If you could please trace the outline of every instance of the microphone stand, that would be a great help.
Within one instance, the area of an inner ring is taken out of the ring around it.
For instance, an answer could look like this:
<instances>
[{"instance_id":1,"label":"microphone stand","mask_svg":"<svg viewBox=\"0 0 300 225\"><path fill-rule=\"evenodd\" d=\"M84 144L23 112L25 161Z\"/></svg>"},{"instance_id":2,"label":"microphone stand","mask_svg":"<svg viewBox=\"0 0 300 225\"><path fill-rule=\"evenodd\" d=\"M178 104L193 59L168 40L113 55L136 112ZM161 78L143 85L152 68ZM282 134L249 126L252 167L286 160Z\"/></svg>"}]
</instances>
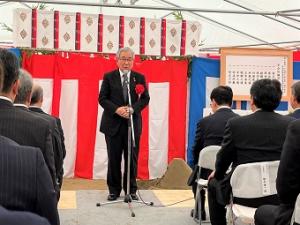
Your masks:
<instances>
[{"instance_id":1,"label":"microphone stand","mask_svg":"<svg viewBox=\"0 0 300 225\"><path fill-rule=\"evenodd\" d=\"M120 202L124 202L128 204L129 209L131 213L131 217L135 217L135 214L132 207L131 202L133 202L152 206L155 204L152 202L148 202L137 200L133 200L130 194L130 169L132 154L132 149L136 148L135 138L134 127L132 111L132 102L130 92L130 86L128 78L125 82L126 82L128 101L129 114L128 125L128 130L127 155L127 185L126 192L127 192L124 198L124 200L119 200L102 203L97 203L96 206L98 207L102 205L112 204Z\"/></svg>"}]
</instances>

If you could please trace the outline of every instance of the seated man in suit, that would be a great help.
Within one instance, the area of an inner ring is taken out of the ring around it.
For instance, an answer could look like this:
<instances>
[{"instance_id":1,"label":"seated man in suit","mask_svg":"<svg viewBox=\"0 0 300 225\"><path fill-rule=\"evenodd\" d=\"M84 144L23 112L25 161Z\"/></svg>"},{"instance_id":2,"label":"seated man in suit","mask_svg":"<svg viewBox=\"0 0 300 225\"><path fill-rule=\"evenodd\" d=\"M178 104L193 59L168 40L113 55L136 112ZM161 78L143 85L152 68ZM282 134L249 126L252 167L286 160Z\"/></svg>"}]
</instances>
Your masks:
<instances>
[{"instance_id":1,"label":"seated man in suit","mask_svg":"<svg viewBox=\"0 0 300 225\"><path fill-rule=\"evenodd\" d=\"M53 142L56 143L55 148L57 149L55 152L55 161L56 173L58 178L58 182L61 189L63 177L63 159L65 158L66 152L65 146L64 143L64 133L62 128L60 119L57 117L52 116L48 114L42 110L43 98L43 90L41 86L37 84L34 84L32 89L30 105L29 110L34 112L39 113L39 115L47 120L52 124L54 128L52 132L55 138ZM55 122L56 126L53 124Z\"/></svg>"},{"instance_id":2,"label":"seated man in suit","mask_svg":"<svg viewBox=\"0 0 300 225\"><path fill-rule=\"evenodd\" d=\"M289 125L281 156L279 167L277 175L276 185L277 191L279 198L280 204L279 206L269 205L265 205L260 207L256 210L255 217L255 225L289 225L291 220L292 215L294 210L294 206L298 195L300 192L300 130L300 120L295 120Z\"/></svg>"},{"instance_id":3,"label":"seated man in suit","mask_svg":"<svg viewBox=\"0 0 300 225\"><path fill-rule=\"evenodd\" d=\"M300 117L300 81L294 83L291 88L291 93L290 104L294 110L294 112L289 114L289 116L293 117L297 119L299 119Z\"/></svg>"},{"instance_id":4,"label":"seated man in suit","mask_svg":"<svg viewBox=\"0 0 300 225\"><path fill-rule=\"evenodd\" d=\"M214 88L210 95L211 103L210 105L213 112L213 114L203 118L198 122L196 132L195 140L193 150L193 155L194 159L193 163L194 165L194 170L199 170L198 165L199 154L204 147L211 145L220 145L223 139L223 135L226 123L230 118L238 116L231 109L233 94L232 89L227 86L219 86ZM205 199L205 191L204 189L200 191L201 197L201 216L202 220L206 220L205 205L204 207ZM207 169L201 169L201 173L200 176L206 180L212 171ZM195 196L197 188L197 184L194 180L192 187L194 195Z\"/></svg>"},{"instance_id":5,"label":"seated man in suit","mask_svg":"<svg viewBox=\"0 0 300 225\"><path fill-rule=\"evenodd\" d=\"M23 224L30 225L50 225L48 221L44 218L37 215L29 212L19 211L13 211L7 210L4 208L0 206L0 225L25 225Z\"/></svg>"},{"instance_id":6,"label":"seated man in suit","mask_svg":"<svg viewBox=\"0 0 300 225\"><path fill-rule=\"evenodd\" d=\"M3 87L0 92L0 134L13 140L19 144L24 145L38 147L42 152L52 178L54 186L57 189L56 175L53 148L52 137L49 123L40 117L33 115L33 113L28 110L21 110L14 106L13 103L19 90L19 63L17 57L12 53L5 49L0 49L0 59L3 65L4 78Z\"/></svg>"},{"instance_id":7,"label":"seated man in suit","mask_svg":"<svg viewBox=\"0 0 300 225\"><path fill-rule=\"evenodd\" d=\"M220 197L219 192L220 184L225 185L227 191L230 187L230 180L231 174L225 174L229 167L232 163L232 172L237 165L253 162L279 160L286 133L287 127L293 118L281 115L274 112L280 102L282 94L279 80L262 79L254 82L250 90L251 100L250 99L251 108L255 113L246 116L233 118L228 121L225 130L221 149L218 153L216 158L215 171L209 176L208 191L208 197L211 225L226 225L226 213L225 206L228 202L230 194ZM255 202L259 205L265 203L265 198L260 202ZM239 204L247 205L249 202L240 201ZM271 201L277 202L277 199L271 198Z\"/></svg>"}]
</instances>

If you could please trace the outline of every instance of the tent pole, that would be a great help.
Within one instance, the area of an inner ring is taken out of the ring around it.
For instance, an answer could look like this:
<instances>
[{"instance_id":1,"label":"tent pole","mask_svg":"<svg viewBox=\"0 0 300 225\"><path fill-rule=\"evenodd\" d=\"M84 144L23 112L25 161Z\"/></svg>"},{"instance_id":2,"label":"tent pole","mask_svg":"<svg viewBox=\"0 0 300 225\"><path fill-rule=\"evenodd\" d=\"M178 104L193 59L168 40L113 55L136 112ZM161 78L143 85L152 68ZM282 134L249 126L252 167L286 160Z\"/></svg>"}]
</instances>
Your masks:
<instances>
[{"instance_id":1,"label":"tent pole","mask_svg":"<svg viewBox=\"0 0 300 225\"><path fill-rule=\"evenodd\" d=\"M293 28L299 30L300 30L300 27L297 27L293 25L277 19L267 15L260 15L262 16L269 19L280 23ZM223 0L228 3L239 7L244 9L248 11L253 11L255 10L246 7L241 4L239 4L229 0ZM289 18L288 16L287 18Z\"/></svg>"},{"instance_id":2,"label":"tent pole","mask_svg":"<svg viewBox=\"0 0 300 225\"><path fill-rule=\"evenodd\" d=\"M195 8L173 7L168 7L150 6L128 5L103 4L87 2L77 2L67 1L47 0L7 0L7 2L15 2L36 3L57 4L68 5L72 5L93 6L98 6L112 8L126 8L150 10L166 10L177 11L196 12L215 13L236 14L240 14L261 15L268 15L281 16L282 13L285 16L299 16L300 18L300 13L292 13L286 12L288 13L283 13L279 11L278 12L262 11L246 11L230 10L226 10L204 9Z\"/></svg>"}]
</instances>

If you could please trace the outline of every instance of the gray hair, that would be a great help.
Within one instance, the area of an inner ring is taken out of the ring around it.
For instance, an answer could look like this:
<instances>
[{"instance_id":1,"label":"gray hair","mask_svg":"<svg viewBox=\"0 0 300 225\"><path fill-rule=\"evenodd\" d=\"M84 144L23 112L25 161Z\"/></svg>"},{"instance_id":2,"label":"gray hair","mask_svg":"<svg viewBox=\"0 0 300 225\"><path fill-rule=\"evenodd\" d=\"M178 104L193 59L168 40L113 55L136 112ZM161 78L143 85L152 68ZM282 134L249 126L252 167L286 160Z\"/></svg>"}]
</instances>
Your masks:
<instances>
[{"instance_id":1,"label":"gray hair","mask_svg":"<svg viewBox=\"0 0 300 225\"><path fill-rule=\"evenodd\" d=\"M295 82L291 87L291 90L292 94L295 98L298 103L300 103L300 81Z\"/></svg>"},{"instance_id":2,"label":"gray hair","mask_svg":"<svg viewBox=\"0 0 300 225\"><path fill-rule=\"evenodd\" d=\"M2 90L4 79L4 70L3 65L1 59L0 60L0 93Z\"/></svg>"},{"instance_id":3,"label":"gray hair","mask_svg":"<svg viewBox=\"0 0 300 225\"><path fill-rule=\"evenodd\" d=\"M130 52L132 56L133 60L135 55L135 54L133 50L131 48L127 47L122 47L124 48L120 48L117 52L116 54L116 58L119 59L121 53L124 52Z\"/></svg>"},{"instance_id":4,"label":"gray hair","mask_svg":"<svg viewBox=\"0 0 300 225\"><path fill-rule=\"evenodd\" d=\"M35 104L43 99L43 90L41 86L37 84L34 84L32 91L31 100L30 104L32 105Z\"/></svg>"},{"instance_id":5,"label":"gray hair","mask_svg":"<svg viewBox=\"0 0 300 225\"><path fill-rule=\"evenodd\" d=\"M16 103L20 103L24 104L28 98L31 94L32 89L33 85L33 80L30 73L23 69L20 69L19 72L19 82L20 82L17 96L16 97L14 102Z\"/></svg>"}]
</instances>

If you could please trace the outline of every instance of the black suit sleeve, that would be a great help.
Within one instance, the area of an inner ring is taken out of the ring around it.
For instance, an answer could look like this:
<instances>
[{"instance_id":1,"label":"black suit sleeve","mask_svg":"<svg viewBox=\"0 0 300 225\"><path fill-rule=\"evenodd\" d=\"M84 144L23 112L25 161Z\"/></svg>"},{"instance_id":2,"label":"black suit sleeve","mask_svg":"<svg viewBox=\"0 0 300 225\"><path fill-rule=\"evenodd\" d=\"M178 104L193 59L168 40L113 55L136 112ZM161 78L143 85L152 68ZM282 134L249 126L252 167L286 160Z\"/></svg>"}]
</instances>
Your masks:
<instances>
[{"instance_id":1,"label":"black suit sleeve","mask_svg":"<svg viewBox=\"0 0 300 225\"><path fill-rule=\"evenodd\" d=\"M150 98L146 84L146 82L144 76L140 75L140 79L139 84L143 85L144 87L144 91L141 95L139 99L134 103L132 107L133 107L135 113L139 113L148 105Z\"/></svg>"},{"instance_id":2,"label":"black suit sleeve","mask_svg":"<svg viewBox=\"0 0 300 225\"><path fill-rule=\"evenodd\" d=\"M47 131L45 135L46 135L44 140L45 140L45 148L44 158L47 165L52 178L53 184L56 190L58 187L57 182L56 177L57 179L56 172L54 154L54 146L52 140L52 133L49 127L48 127Z\"/></svg>"},{"instance_id":3,"label":"black suit sleeve","mask_svg":"<svg viewBox=\"0 0 300 225\"><path fill-rule=\"evenodd\" d=\"M112 115L114 114L119 106L110 100L111 91L109 77L110 76L115 75L113 74L105 74L103 80L100 91L98 99L99 104L103 107L105 111Z\"/></svg>"},{"instance_id":4,"label":"black suit sleeve","mask_svg":"<svg viewBox=\"0 0 300 225\"><path fill-rule=\"evenodd\" d=\"M235 156L235 154L232 130L231 125L229 120L226 125L223 138L222 147L218 153L217 154L215 168L216 168L215 173L215 178L218 180L223 179L223 178L231 163L232 163Z\"/></svg>"},{"instance_id":5,"label":"black suit sleeve","mask_svg":"<svg viewBox=\"0 0 300 225\"><path fill-rule=\"evenodd\" d=\"M62 128L61 121L59 118L56 118L56 121L60 136L62 149L63 156L63 160L64 159L66 155L66 151L64 142L65 138L64 137L64 133Z\"/></svg>"},{"instance_id":6,"label":"black suit sleeve","mask_svg":"<svg viewBox=\"0 0 300 225\"><path fill-rule=\"evenodd\" d=\"M300 120L296 120L289 125L286 138L284 144L278 171L276 185L279 197L281 202L287 204L294 204L296 200L297 196L300 192L300 162L299 164L300 158Z\"/></svg>"},{"instance_id":7,"label":"black suit sleeve","mask_svg":"<svg viewBox=\"0 0 300 225\"><path fill-rule=\"evenodd\" d=\"M37 178L37 213L42 216L48 219L51 224L52 225L60 225L59 218L57 207L57 198L53 185L51 181L51 177L44 160L43 157L39 151L37 151L37 166L36 170Z\"/></svg>"},{"instance_id":8,"label":"black suit sleeve","mask_svg":"<svg viewBox=\"0 0 300 225\"><path fill-rule=\"evenodd\" d=\"M193 149L193 154L194 166L196 166L198 164L199 154L201 150L204 146L204 137L203 124L201 119L197 124L195 139Z\"/></svg>"}]
</instances>

